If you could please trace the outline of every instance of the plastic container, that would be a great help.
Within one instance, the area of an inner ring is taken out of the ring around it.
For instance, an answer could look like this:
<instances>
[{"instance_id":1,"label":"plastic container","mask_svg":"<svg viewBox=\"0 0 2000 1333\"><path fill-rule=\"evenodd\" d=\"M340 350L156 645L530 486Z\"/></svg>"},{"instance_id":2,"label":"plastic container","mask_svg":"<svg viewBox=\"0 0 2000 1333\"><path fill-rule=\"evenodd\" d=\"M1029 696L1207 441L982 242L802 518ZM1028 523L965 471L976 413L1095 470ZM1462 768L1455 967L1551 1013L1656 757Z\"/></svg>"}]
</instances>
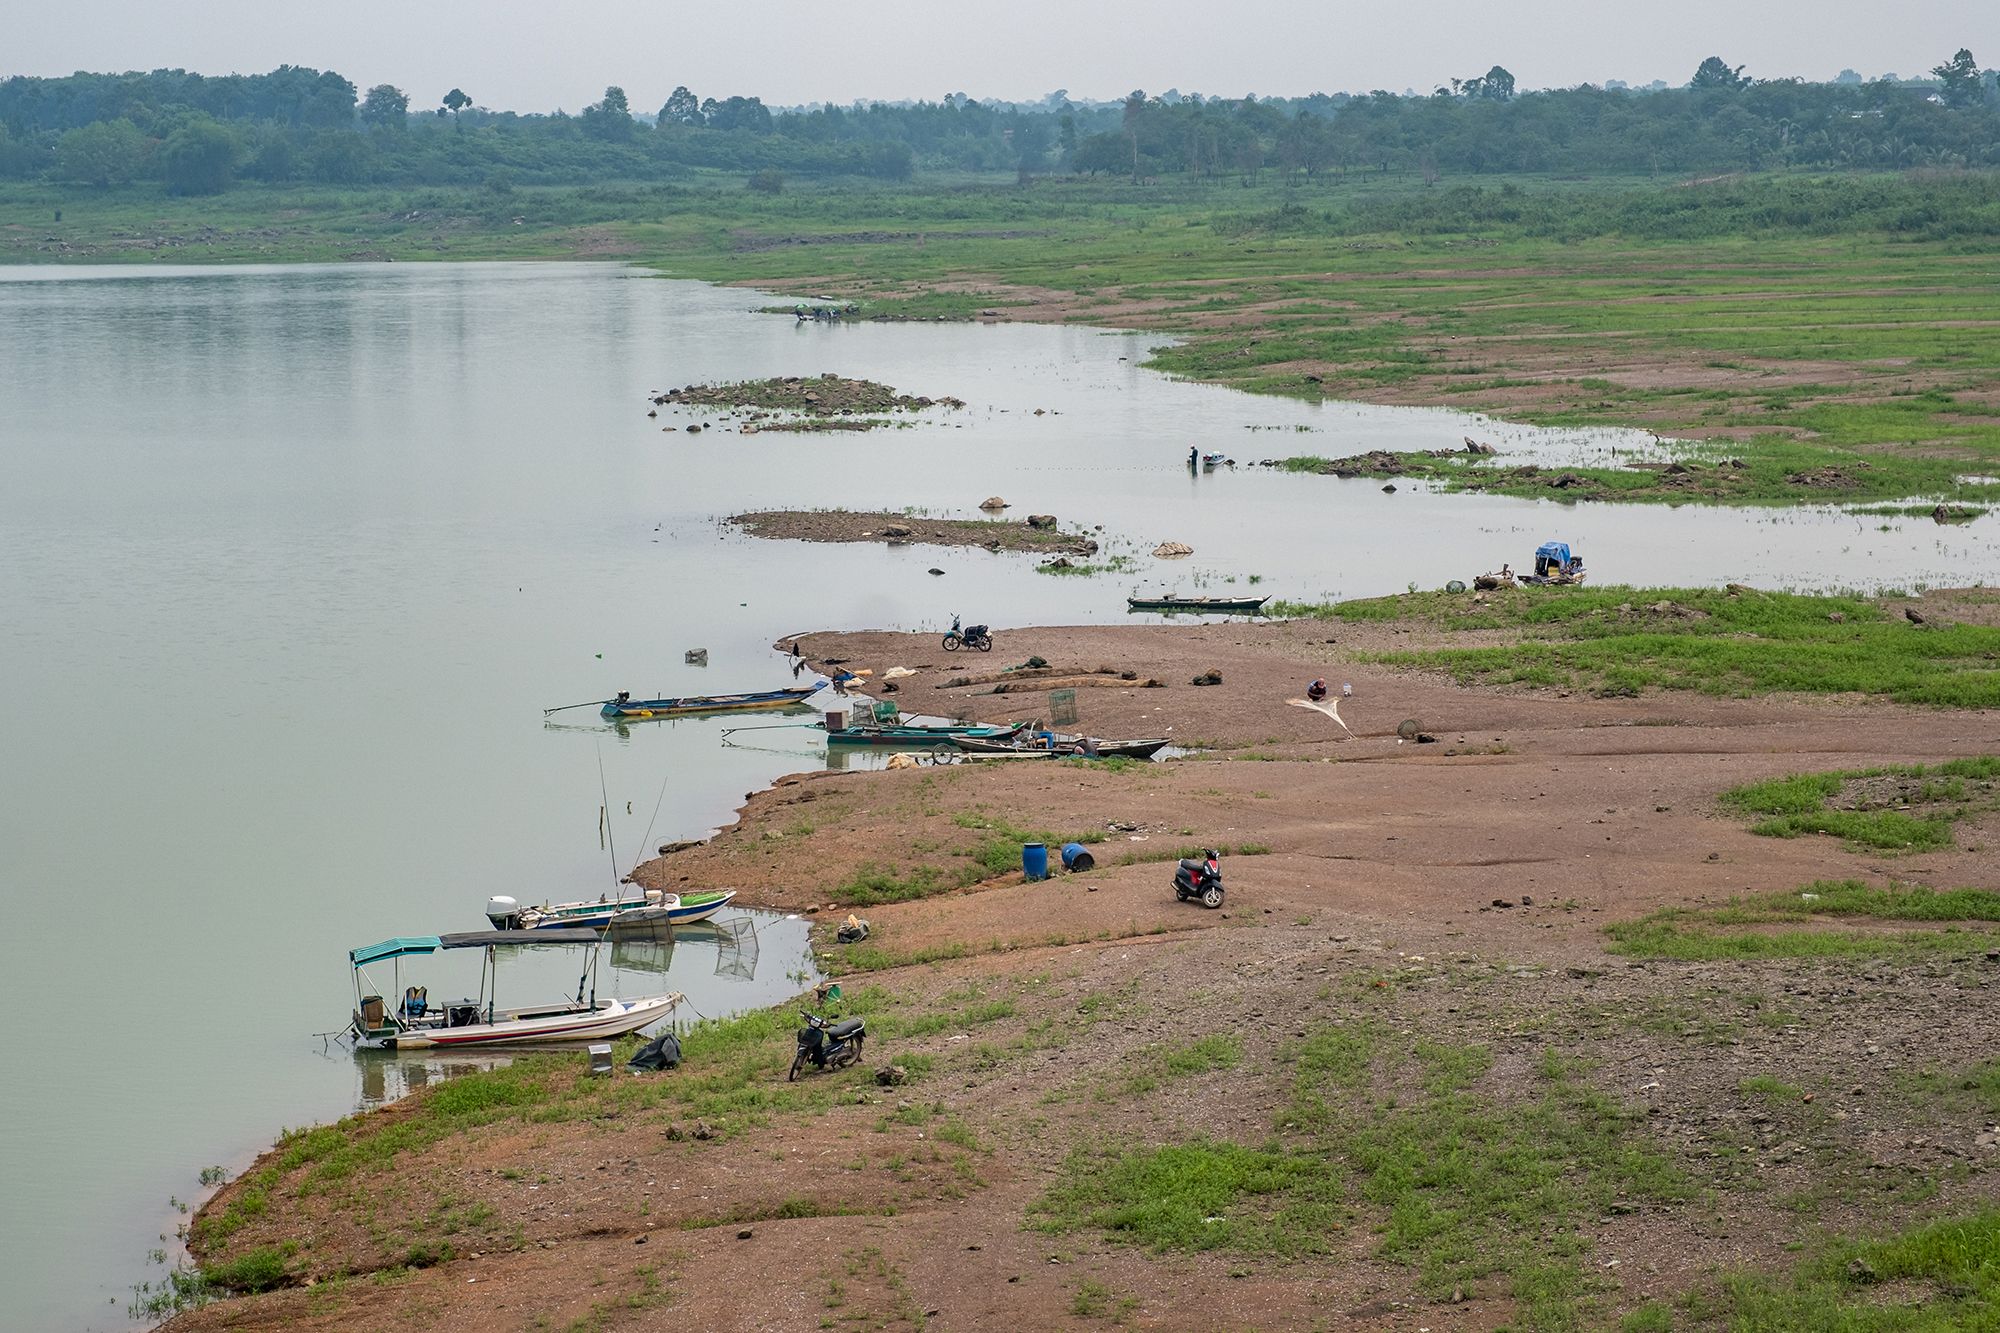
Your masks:
<instances>
[{"instance_id":1,"label":"plastic container","mask_svg":"<svg viewBox=\"0 0 2000 1333\"><path fill-rule=\"evenodd\" d=\"M1048 851L1046 844L1040 843L1025 843L1022 849L1022 863L1024 876L1027 881L1032 882L1047 880L1049 874Z\"/></svg>"},{"instance_id":2,"label":"plastic container","mask_svg":"<svg viewBox=\"0 0 2000 1333\"><path fill-rule=\"evenodd\" d=\"M1073 842L1062 846L1060 853L1062 866L1066 871L1075 872L1089 871L1094 868L1094 858L1083 844Z\"/></svg>"}]
</instances>

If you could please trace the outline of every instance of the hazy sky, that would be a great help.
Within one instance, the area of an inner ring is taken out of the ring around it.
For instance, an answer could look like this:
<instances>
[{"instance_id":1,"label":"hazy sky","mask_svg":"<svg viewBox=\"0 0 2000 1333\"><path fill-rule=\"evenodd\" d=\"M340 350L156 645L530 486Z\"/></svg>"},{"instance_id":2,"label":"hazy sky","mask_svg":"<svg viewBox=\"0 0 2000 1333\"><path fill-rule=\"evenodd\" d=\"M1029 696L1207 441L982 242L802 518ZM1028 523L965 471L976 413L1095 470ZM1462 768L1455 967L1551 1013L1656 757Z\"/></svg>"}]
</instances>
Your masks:
<instances>
[{"instance_id":1,"label":"hazy sky","mask_svg":"<svg viewBox=\"0 0 2000 1333\"><path fill-rule=\"evenodd\" d=\"M1756 77L1918 74L1968 45L1985 67L2000 65L2000 4L1992 0L1683 0L1667 5L1594 0L1436 0L1421 4L1320 0L1013 0L974 4L956 0L650 0L374 0L302 4L262 0L70 0L0 0L0 75L181 67L205 73L262 72L284 62L336 69L363 87L393 82L428 107L454 84L493 109L577 111L613 82L627 88L634 109L655 110L678 82L704 96L757 95L774 104L940 96L948 92L1027 100L1061 87L1078 97L1112 98L1137 88L1227 95L1418 89L1505 65L1524 89L1608 80L1685 82L1703 57L1716 53Z\"/></svg>"}]
</instances>

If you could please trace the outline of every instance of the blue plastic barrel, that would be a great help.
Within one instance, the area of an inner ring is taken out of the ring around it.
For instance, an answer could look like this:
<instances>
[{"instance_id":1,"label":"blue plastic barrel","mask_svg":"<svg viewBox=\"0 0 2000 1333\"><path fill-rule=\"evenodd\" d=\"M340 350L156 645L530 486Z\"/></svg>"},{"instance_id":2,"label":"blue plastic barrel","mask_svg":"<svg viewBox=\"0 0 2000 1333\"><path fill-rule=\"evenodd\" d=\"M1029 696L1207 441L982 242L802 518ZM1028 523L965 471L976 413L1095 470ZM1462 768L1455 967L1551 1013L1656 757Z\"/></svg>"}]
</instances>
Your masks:
<instances>
[{"instance_id":1,"label":"blue plastic barrel","mask_svg":"<svg viewBox=\"0 0 2000 1333\"><path fill-rule=\"evenodd\" d=\"M1062 846L1060 853L1062 866L1066 871L1077 872L1087 871L1094 868L1094 858L1083 844L1073 842Z\"/></svg>"},{"instance_id":2,"label":"blue plastic barrel","mask_svg":"<svg viewBox=\"0 0 2000 1333\"><path fill-rule=\"evenodd\" d=\"M1025 843L1022 849L1022 865L1025 879L1031 882L1046 880L1048 876L1048 849L1044 843Z\"/></svg>"}]
</instances>

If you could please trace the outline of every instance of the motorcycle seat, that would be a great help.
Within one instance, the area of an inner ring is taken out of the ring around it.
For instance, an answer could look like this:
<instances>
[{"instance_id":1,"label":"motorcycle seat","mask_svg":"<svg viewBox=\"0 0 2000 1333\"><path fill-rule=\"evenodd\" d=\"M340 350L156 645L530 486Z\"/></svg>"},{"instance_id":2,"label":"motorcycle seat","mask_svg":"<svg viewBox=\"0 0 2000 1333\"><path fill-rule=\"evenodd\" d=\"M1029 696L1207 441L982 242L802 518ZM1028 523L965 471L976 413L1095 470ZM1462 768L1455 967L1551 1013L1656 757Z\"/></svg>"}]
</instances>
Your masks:
<instances>
[{"instance_id":1,"label":"motorcycle seat","mask_svg":"<svg viewBox=\"0 0 2000 1333\"><path fill-rule=\"evenodd\" d=\"M837 1040L847 1038L860 1031L865 1027L865 1019L856 1017L829 1026L826 1031L829 1036Z\"/></svg>"}]
</instances>

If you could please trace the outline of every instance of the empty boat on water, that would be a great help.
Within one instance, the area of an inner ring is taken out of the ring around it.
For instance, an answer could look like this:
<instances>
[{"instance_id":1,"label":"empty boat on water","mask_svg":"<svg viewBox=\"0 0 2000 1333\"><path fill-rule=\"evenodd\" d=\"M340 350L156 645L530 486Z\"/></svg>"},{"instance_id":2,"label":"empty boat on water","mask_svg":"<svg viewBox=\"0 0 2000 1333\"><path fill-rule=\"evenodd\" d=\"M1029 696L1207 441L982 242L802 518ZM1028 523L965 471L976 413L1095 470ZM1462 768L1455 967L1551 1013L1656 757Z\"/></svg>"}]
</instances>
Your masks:
<instances>
[{"instance_id":1,"label":"empty boat on water","mask_svg":"<svg viewBox=\"0 0 2000 1333\"><path fill-rule=\"evenodd\" d=\"M781 710L803 706L822 687L815 685L757 692L636 700L621 692L618 698L603 702L600 713L603 718L616 720L637 720L688 716L692 715Z\"/></svg>"},{"instance_id":2,"label":"empty boat on water","mask_svg":"<svg viewBox=\"0 0 2000 1333\"><path fill-rule=\"evenodd\" d=\"M1190 613L1203 614L1252 614L1260 610L1269 598L1184 597L1169 595L1157 597L1128 597L1128 612Z\"/></svg>"},{"instance_id":3,"label":"empty boat on water","mask_svg":"<svg viewBox=\"0 0 2000 1333\"><path fill-rule=\"evenodd\" d=\"M348 952L357 998L349 1030L356 1047L367 1049L412 1050L569 1042L606 1039L636 1031L669 1016L685 997L676 991L627 1000L596 997L596 964L603 937L592 929L528 932L509 930L395 938ZM496 1003L498 950L519 945L581 945L588 951L575 998L524 1007L501 1008ZM479 991L476 997L433 1004L425 986L403 983L402 959L469 947L484 950ZM391 1002L368 975L368 967L392 967Z\"/></svg>"},{"instance_id":4,"label":"empty boat on water","mask_svg":"<svg viewBox=\"0 0 2000 1333\"><path fill-rule=\"evenodd\" d=\"M629 896L605 896L597 900L522 906L512 896L490 896L485 914L496 931L516 931L534 934L577 928L618 931L628 927L668 925L678 926L708 920L730 903L738 892L734 889L673 893L649 888Z\"/></svg>"},{"instance_id":5,"label":"empty boat on water","mask_svg":"<svg viewBox=\"0 0 2000 1333\"><path fill-rule=\"evenodd\" d=\"M1026 722L1004 727L978 724L924 725L919 724L861 725L826 729L829 744L848 745L922 747L951 746L961 738L981 740L1005 740L1019 735L1026 727Z\"/></svg>"}]
</instances>

